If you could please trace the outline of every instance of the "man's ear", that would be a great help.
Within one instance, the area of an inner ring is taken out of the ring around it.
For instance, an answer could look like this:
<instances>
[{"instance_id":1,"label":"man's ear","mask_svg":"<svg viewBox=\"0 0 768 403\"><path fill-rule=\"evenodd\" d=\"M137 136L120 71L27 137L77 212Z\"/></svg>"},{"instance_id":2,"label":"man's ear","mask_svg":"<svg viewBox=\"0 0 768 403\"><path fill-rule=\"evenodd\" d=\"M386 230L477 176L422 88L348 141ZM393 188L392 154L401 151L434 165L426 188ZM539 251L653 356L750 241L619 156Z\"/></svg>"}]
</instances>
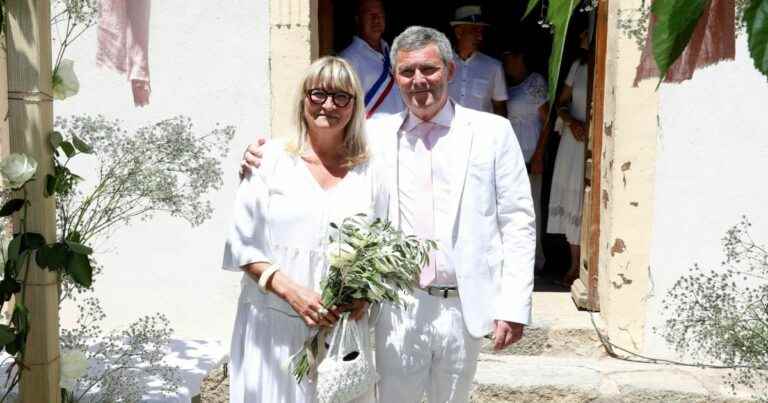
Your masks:
<instances>
[{"instance_id":1,"label":"man's ear","mask_svg":"<svg viewBox=\"0 0 768 403\"><path fill-rule=\"evenodd\" d=\"M453 60L451 60L447 65L448 78L448 82L452 81L454 75L455 69L455 64Z\"/></svg>"},{"instance_id":2,"label":"man's ear","mask_svg":"<svg viewBox=\"0 0 768 403\"><path fill-rule=\"evenodd\" d=\"M454 35L456 39L460 39L463 33L463 25L454 25L453 28Z\"/></svg>"}]
</instances>

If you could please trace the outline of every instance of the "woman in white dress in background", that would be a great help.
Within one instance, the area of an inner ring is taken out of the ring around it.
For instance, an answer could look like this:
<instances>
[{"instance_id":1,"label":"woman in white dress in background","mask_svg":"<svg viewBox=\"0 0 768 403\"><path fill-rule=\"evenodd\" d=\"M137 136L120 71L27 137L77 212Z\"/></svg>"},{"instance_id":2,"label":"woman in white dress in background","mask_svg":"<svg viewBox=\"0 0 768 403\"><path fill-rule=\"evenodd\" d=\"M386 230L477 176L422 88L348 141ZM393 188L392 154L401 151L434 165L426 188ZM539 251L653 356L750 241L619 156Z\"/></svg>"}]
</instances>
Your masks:
<instances>
[{"instance_id":1,"label":"woman in white dress in background","mask_svg":"<svg viewBox=\"0 0 768 403\"><path fill-rule=\"evenodd\" d=\"M547 233L565 234L570 249L571 266L560 283L568 288L579 277L580 250L580 242L584 185L585 141L587 137L587 127L586 123L587 101L588 69L586 59L589 43L587 32L583 31L580 36L580 46L583 56L573 63L557 101L558 109L558 118L562 121L561 138L556 157L549 203L549 211Z\"/></svg>"},{"instance_id":2,"label":"woman in white dress in background","mask_svg":"<svg viewBox=\"0 0 768 403\"><path fill-rule=\"evenodd\" d=\"M536 247L535 268L538 273L544 268L545 260L542 245L541 197L544 167L543 160L548 134L546 122L549 112L547 93L548 89L546 80L538 73L528 71L527 56L525 49L521 47L512 46L503 53L503 64L508 85L507 116L513 128L523 153L528 171L536 218Z\"/></svg>"},{"instance_id":3,"label":"woman in white dress in background","mask_svg":"<svg viewBox=\"0 0 768 403\"><path fill-rule=\"evenodd\" d=\"M332 326L342 309L353 310L351 318L362 319L366 308L362 303L352 307L322 307L320 295L320 281L328 267L326 255L331 222L340 223L344 218L360 213L383 217L388 197L370 159L365 139L363 95L358 80L349 64L340 58L324 57L311 64L301 84L297 99L296 132L289 141L271 141L264 145L261 167L242 181L237 193L234 211L234 224L226 242L223 265L224 269L244 272L232 340L229 369L230 383L230 402L299 403L316 401L314 384L306 379L299 383L287 367L291 356L299 351L316 326ZM357 325L367 334L367 320L357 320ZM357 401L374 401L372 390Z\"/></svg>"}]
</instances>

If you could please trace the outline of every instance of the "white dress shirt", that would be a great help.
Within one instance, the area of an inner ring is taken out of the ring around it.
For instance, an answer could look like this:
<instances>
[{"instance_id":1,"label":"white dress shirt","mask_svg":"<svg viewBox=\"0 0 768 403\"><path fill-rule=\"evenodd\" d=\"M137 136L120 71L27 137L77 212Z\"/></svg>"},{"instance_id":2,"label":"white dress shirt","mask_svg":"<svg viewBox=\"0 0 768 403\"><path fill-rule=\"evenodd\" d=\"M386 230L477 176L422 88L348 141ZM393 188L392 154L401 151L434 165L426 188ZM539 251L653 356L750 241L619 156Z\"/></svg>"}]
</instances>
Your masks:
<instances>
[{"instance_id":1,"label":"white dress shirt","mask_svg":"<svg viewBox=\"0 0 768 403\"><path fill-rule=\"evenodd\" d=\"M423 189L417 189L421 184L412 179L421 176L413 173L414 169L425 166L415 161L415 147L417 141L421 141L418 137L406 135L417 127L423 121L409 112L407 117L399 131L398 158L398 178L399 204L401 228L405 234L414 234L416 218L414 213L416 209L414 197L423 193ZM450 161L445 137L449 135L454 115L454 107L450 100L430 122L435 125L428 134L428 141L431 146L432 170L432 185L433 213L434 221L445 220L450 203L449 198L451 194L449 171ZM438 251L434 254L436 273L436 278L431 285L452 286L457 285L455 270L447 254L440 250L450 250L450 234L441 234L436 232L432 238L438 243Z\"/></svg>"},{"instance_id":2,"label":"white dress shirt","mask_svg":"<svg viewBox=\"0 0 768 403\"><path fill-rule=\"evenodd\" d=\"M389 59L389 47L385 41L381 40L382 53L375 50L366 42L356 35L351 44L338 54L351 64L357 74L362 86L364 94L368 94L383 74L385 60ZM384 94L385 90L391 82L391 88L389 92L383 99L373 113L395 114L403 110L404 106L397 87L392 76L388 74L386 78L370 96L370 100L366 104L366 112L369 112Z\"/></svg>"},{"instance_id":3,"label":"white dress shirt","mask_svg":"<svg viewBox=\"0 0 768 403\"><path fill-rule=\"evenodd\" d=\"M493 101L507 101L507 89L503 69L501 62L480 52L475 52L466 60L462 60L457 54L454 56L455 70L453 78L449 85L450 97L463 106L468 108L493 113Z\"/></svg>"}]
</instances>

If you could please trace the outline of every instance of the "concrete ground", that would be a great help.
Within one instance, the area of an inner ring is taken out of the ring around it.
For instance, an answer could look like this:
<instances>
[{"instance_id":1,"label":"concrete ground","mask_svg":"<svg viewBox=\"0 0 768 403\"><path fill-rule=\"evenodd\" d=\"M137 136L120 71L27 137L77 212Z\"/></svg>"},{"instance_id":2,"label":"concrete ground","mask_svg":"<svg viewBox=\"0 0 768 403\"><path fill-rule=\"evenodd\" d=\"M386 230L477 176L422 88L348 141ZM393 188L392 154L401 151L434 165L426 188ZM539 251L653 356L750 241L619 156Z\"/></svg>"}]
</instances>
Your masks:
<instances>
[{"instance_id":1,"label":"concrete ground","mask_svg":"<svg viewBox=\"0 0 768 403\"><path fill-rule=\"evenodd\" d=\"M591 320L600 328L599 315L577 310L565 288L538 285L534 297L534 323L527 329L523 339L508 350L496 353L487 348L481 353L472 398L473 403L528 402L600 403L659 402L698 403L711 402L740 402L753 401L751 391L743 390L732 391L724 381L726 371L630 362L609 357L600 342ZM208 403L226 402L228 384L225 372L219 366L203 382L200 401Z\"/></svg>"},{"instance_id":2,"label":"concrete ground","mask_svg":"<svg viewBox=\"0 0 768 403\"><path fill-rule=\"evenodd\" d=\"M732 402L751 401L752 393L748 390L733 390L724 382L726 371L709 369L632 362L609 357L599 340L594 326L602 327L599 315L577 310L568 292L561 288L539 285L534 295L534 323L528 328L523 340L505 352L495 353L487 349L480 355L473 402L664 402Z\"/></svg>"}]
</instances>

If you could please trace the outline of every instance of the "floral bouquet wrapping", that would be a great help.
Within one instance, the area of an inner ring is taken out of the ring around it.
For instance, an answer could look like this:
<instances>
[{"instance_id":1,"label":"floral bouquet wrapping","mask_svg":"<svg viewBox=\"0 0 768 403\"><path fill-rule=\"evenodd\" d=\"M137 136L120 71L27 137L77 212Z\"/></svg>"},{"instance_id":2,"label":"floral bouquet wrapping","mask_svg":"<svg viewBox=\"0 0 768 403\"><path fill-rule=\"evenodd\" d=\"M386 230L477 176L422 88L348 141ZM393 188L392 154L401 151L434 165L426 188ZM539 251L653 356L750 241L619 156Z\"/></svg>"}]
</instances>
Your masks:
<instances>
[{"instance_id":1,"label":"floral bouquet wrapping","mask_svg":"<svg viewBox=\"0 0 768 403\"><path fill-rule=\"evenodd\" d=\"M377 219L370 222L365 214L359 214L346 219L339 225L331 222L333 233L330 238L331 244L329 248L329 268L326 276L321 283L322 293L322 304L327 307L346 305L358 300L363 300L371 304L387 301L400 304L402 295L410 290L417 282L421 268L428 263L429 253L437 247L433 240L421 240L414 236L407 236L392 226L390 222ZM291 366L294 374L299 382L316 368L319 344L325 332L318 332L305 343L305 347L292 358Z\"/></svg>"}]
</instances>

